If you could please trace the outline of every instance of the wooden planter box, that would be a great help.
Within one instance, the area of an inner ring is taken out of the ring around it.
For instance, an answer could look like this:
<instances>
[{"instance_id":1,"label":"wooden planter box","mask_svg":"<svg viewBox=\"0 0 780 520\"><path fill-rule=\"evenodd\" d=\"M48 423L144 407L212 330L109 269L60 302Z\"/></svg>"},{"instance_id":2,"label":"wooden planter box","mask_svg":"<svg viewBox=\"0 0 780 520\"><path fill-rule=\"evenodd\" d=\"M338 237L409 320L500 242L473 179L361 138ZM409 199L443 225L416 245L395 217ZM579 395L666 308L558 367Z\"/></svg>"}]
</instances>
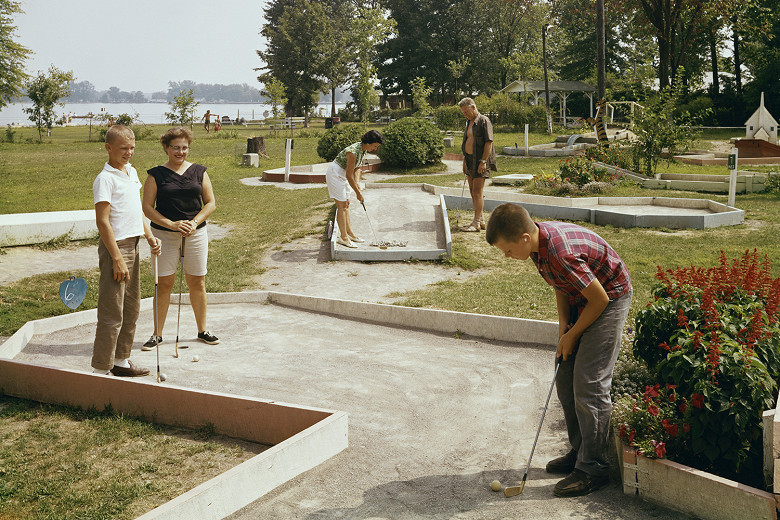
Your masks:
<instances>
[{"instance_id":1,"label":"wooden planter box","mask_svg":"<svg viewBox=\"0 0 780 520\"><path fill-rule=\"evenodd\" d=\"M617 448L624 493L631 495L637 495L648 501L706 520L732 520L740 518L753 520L766 519L777 520L777 508L774 494L764 491L665 459L651 459L636 454L636 450L617 440Z\"/></svg>"}]
</instances>

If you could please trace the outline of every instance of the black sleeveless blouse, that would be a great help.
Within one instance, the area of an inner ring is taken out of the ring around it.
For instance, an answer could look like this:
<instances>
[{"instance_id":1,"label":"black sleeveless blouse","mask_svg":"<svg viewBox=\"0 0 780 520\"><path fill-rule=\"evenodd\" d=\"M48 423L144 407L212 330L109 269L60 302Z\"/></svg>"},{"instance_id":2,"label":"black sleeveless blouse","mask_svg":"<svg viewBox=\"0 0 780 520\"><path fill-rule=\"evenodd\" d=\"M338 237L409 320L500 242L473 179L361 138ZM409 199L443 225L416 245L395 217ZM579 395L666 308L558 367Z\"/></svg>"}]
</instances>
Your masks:
<instances>
[{"instance_id":1,"label":"black sleeveless blouse","mask_svg":"<svg viewBox=\"0 0 780 520\"><path fill-rule=\"evenodd\" d=\"M206 167L202 165L193 163L184 173L180 175L165 166L157 166L147 171L148 174L154 177L157 187L157 193L155 209L165 217L173 221L193 219L202 209L202 184ZM168 229L151 221L151 226L157 229L167 230ZM198 224L198 228L205 226L206 222Z\"/></svg>"}]
</instances>

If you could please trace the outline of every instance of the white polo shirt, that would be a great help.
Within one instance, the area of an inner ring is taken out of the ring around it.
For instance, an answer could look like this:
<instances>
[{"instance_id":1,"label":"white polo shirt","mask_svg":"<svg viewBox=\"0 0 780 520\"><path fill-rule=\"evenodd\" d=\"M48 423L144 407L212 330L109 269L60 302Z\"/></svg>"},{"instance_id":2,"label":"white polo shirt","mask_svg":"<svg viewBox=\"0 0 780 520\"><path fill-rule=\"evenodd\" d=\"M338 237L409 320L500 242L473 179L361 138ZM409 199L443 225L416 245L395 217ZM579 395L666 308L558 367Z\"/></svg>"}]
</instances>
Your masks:
<instances>
[{"instance_id":1,"label":"white polo shirt","mask_svg":"<svg viewBox=\"0 0 780 520\"><path fill-rule=\"evenodd\" d=\"M109 221L117 241L127 238L144 235L143 216L140 192L142 185L138 177L137 172L129 163L127 167L128 174L105 163L103 170L99 173L93 184L94 203L103 202L108 202L110 206Z\"/></svg>"}]
</instances>

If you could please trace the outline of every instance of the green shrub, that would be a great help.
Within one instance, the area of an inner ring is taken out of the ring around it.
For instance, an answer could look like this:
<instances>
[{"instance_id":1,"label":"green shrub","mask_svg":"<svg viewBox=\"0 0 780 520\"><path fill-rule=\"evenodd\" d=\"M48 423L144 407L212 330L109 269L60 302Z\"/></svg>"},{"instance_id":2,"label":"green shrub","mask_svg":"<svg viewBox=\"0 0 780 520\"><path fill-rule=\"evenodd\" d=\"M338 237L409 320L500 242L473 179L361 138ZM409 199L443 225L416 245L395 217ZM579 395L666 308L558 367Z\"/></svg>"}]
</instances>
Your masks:
<instances>
[{"instance_id":1,"label":"green shrub","mask_svg":"<svg viewBox=\"0 0 780 520\"><path fill-rule=\"evenodd\" d=\"M434 120L437 127L441 130L462 130L465 126L466 120L457 104L456 106L439 106L434 111Z\"/></svg>"},{"instance_id":2,"label":"green shrub","mask_svg":"<svg viewBox=\"0 0 780 520\"><path fill-rule=\"evenodd\" d=\"M585 156L589 159L618 167L623 169L630 170L633 165L633 161L630 149L619 146L614 144L609 146L600 145L586 149Z\"/></svg>"},{"instance_id":3,"label":"green shrub","mask_svg":"<svg viewBox=\"0 0 780 520\"><path fill-rule=\"evenodd\" d=\"M444 154L443 136L431 121L421 118L407 117L392 123L383 132L385 140L384 144L379 148L378 154L382 162L390 166L411 167L437 163Z\"/></svg>"},{"instance_id":4,"label":"green shrub","mask_svg":"<svg viewBox=\"0 0 780 520\"><path fill-rule=\"evenodd\" d=\"M771 172L766 179L765 188L767 192L778 194L780 193L780 173L775 172ZM12 140L8 142L12 142Z\"/></svg>"},{"instance_id":5,"label":"green shrub","mask_svg":"<svg viewBox=\"0 0 780 520\"><path fill-rule=\"evenodd\" d=\"M729 262L721 252L718 266L707 269L696 267L663 271L660 267L656 276L661 283L653 288L654 301L637 315L633 354L646 362L650 370L657 374L656 386L642 396L633 397L614 424L627 435L643 441L645 450L663 443L670 459L752 485L760 483L763 463L762 442L762 411L774 407L780 370L780 327L777 322L780 303L780 278L772 280L770 259L760 260L756 251ZM675 406L667 410L650 407L660 389L666 388L666 400L674 398ZM665 420L661 427L668 437L659 439L657 425ZM650 428L644 410L655 418Z\"/></svg>"},{"instance_id":6,"label":"green shrub","mask_svg":"<svg viewBox=\"0 0 780 520\"><path fill-rule=\"evenodd\" d=\"M319 156L327 161L333 161L341 150L354 143L359 141L364 132L363 125L345 124L339 124L325 131L324 135L318 140L317 153Z\"/></svg>"}]
</instances>

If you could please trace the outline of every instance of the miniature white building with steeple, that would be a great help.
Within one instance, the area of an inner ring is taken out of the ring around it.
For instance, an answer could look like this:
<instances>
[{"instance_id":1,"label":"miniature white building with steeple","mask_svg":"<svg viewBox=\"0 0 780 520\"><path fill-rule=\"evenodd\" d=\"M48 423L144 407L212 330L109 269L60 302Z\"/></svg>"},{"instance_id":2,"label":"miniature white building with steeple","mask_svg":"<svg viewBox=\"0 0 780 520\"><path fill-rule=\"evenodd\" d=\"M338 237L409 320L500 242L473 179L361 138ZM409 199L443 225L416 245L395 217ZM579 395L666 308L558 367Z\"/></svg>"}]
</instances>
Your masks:
<instances>
[{"instance_id":1,"label":"miniature white building with steeple","mask_svg":"<svg viewBox=\"0 0 780 520\"><path fill-rule=\"evenodd\" d=\"M746 138L751 139L761 139L774 144L778 144L778 123L764 106L764 94L762 91L761 96L760 106L745 123L746 127Z\"/></svg>"}]
</instances>

